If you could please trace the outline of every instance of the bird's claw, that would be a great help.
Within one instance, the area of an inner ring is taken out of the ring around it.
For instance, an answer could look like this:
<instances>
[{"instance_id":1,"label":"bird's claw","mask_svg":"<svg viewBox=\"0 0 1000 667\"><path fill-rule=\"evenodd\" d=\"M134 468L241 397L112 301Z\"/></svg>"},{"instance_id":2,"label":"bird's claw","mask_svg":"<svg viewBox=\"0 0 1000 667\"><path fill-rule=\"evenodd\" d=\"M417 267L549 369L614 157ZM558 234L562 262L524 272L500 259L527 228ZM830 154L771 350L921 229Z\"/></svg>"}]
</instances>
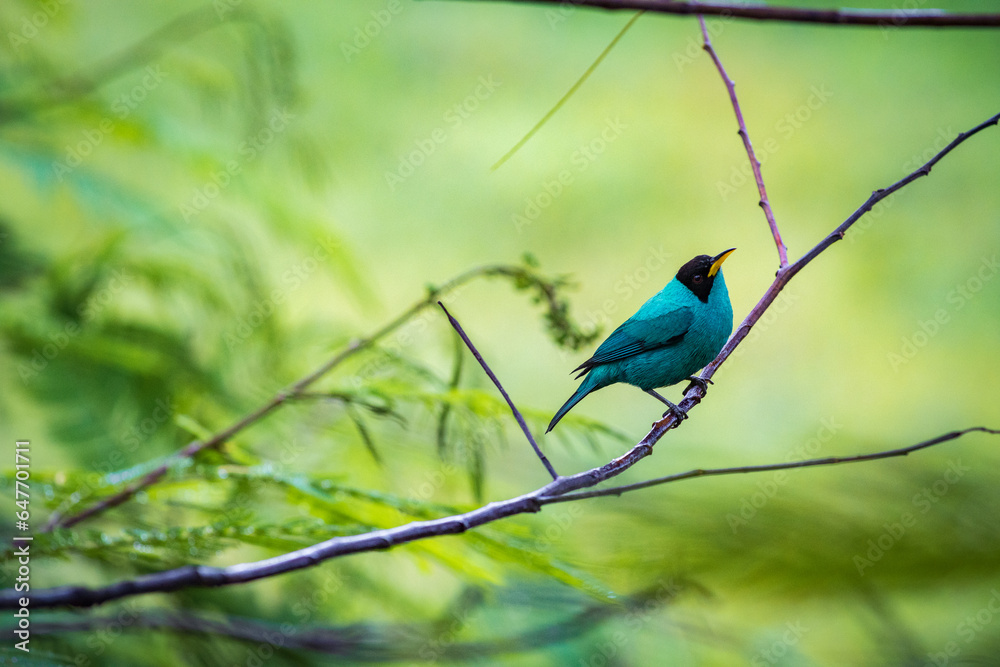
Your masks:
<instances>
[{"instance_id":1,"label":"bird's claw","mask_svg":"<svg viewBox=\"0 0 1000 667\"><path fill-rule=\"evenodd\" d=\"M688 414L682 409L678 406L670 403L670 409L663 413L662 417L665 418L670 414L674 414L678 421L682 421L688 418Z\"/></svg>"},{"instance_id":2,"label":"bird's claw","mask_svg":"<svg viewBox=\"0 0 1000 667\"><path fill-rule=\"evenodd\" d=\"M669 415L675 415L675 420L672 427L676 428L684 420L688 418L687 413L678 406L671 403L669 407L672 407L662 414L661 420L654 422L651 427L654 428L663 424Z\"/></svg>"},{"instance_id":3,"label":"bird's claw","mask_svg":"<svg viewBox=\"0 0 1000 667\"><path fill-rule=\"evenodd\" d=\"M697 386L702 389L703 393L707 393L707 384L715 384L711 379L705 379L700 377L694 376L690 376L685 378L692 383L686 388L684 392L685 394L690 390L692 386Z\"/></svg>"}]
</instances>

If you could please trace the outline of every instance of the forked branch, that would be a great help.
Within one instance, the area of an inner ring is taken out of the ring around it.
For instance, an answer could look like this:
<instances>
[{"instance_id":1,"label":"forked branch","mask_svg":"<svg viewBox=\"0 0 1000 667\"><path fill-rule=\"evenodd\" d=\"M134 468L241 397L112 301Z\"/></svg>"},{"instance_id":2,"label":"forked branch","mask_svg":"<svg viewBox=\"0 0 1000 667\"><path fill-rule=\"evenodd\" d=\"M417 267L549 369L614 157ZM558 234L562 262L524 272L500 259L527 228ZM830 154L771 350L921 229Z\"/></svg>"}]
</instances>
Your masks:
<instances>
[{"instance_id":1,"label":"forked branch","mask_svg":"<svg viewBox=\"0 0 1000 667\"><path fill-rule=\"evenodd\" d=\"M543 505L559 501L560 497L578 489L589 488L618 475L652 452L652 448L673 424L673 413L656 423L647 435L627 453L600 467L557 479L534 491L509 500L491 503L466 513L428 521L420 521L360 535L339 537L269 559L224 568L189 566L148 575L98 588L71 586L33 591L32 608L94 605L117 599L154 592L167 592L189 587L209 587L239 584L309 567L329 559L349 554L390 548L416 540L457 533L513 515L539 511ZM1000 121L1000 113L959 136L924 165L888 188L877 190L846 220L800 259L781 270L764 296L743 322L715 361L707 367L703 377L710 377L739 344L788 281L818 255L844 236L845 232L878 202L922 176L927 175L935 164L967 139ZM976 427L948 434L904 450L865 456L870 459L897 456L956 438L972 430L995 433L992 429ZM685 473L676 479L649 483L659 483L708 474L731 474L777 469L773 467L743 467L710 473L700 472ZM687 411L699 403L704 394L696 384L687 393L680 406ZM12 589L0 591L0 608L14 608L20 594ZM830 465L846 462L851 459L824 459L808 465ZM607 493L618 493L631 489L623 487ZM777 464L788 467L804 467L801 462L795 465Z\"/></svg>"}]
</instances>

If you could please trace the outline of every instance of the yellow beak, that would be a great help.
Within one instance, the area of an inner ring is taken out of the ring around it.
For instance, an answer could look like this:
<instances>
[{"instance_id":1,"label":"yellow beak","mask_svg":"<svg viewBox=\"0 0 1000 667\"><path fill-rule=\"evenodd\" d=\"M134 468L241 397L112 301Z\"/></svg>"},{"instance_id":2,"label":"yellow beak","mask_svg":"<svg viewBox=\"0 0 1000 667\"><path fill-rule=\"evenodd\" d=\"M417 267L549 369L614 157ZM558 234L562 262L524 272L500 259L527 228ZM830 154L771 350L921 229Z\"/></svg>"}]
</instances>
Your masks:
<instances>
[{"instance_id":1,"label":"yellow beak","mask_svg":"<svg viewBox=\"0 0 1000 667\"><path fill-rule=\"evenodd\" d=\"M712 258L712 263L707 275L712 278L720 269L722 264L737 248L731 248Z\"/></svg>"}]
</instances>

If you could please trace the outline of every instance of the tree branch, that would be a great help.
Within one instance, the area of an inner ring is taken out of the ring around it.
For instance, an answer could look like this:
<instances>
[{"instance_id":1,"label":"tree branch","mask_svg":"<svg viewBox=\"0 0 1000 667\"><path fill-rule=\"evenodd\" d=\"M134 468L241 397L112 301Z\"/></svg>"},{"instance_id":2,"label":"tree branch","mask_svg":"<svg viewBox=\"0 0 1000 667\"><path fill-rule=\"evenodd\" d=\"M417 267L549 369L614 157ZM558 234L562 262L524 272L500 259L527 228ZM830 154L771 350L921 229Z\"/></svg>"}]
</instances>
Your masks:
<instances>
[{"instance_id":1,"label":"tree branch","mask_svg":"<svg viewBox=\"0 0 1000 667\"><path fill-rule=\"evenodd\" d=\"M774 280L761 299L739 326L714 361L707 366L701 376L704 380L710 379L745 337L788 282L811 261L836 242L843 239L848 229L879 202L922 176L928 175L933 167L945 156L966 140L988 127L997 125L1000 120L999 113L967 131L962 133L922 166L887 188L875 190L867 200L833 231L797 261L779 269ZM685 411L698 404L705 393L701 386L691 385L679 405ZM654 424L653 432L665 433L673 423L676 417L670 412L665 418Z\"/></svg>"},{"instance_id":2,"label":"tree branch","mask_svg":"<svg viewBox=\"0 0 1000 667\"><path fill-rule=\"evenodd\" d=\"M40 531L44 533L60 527L67 528L130 500L137 493L158 482L179 461L196 456L201 451L218 447L248 427L257 422L290 400L298 398L314 383L343 362L387 336L425 308L434 304L439 298L471 280L481 277L503 276L517 281L525 278L529 271L521 267L504 265L490 265L472 269L436 288L429 288L427 295L397 317L369 336L351 343L343 350L312 372L278 393L268 401L233 424L204 441L195 440L131 485L77 513L68 515L55 511ZM543 283L543 291L549 302L550 311L560 308L551 286Z\"/></svg>"},{"instance_id":3,"label":"tree branch","mask_svg":"<svg viewBox=\"0 0 1000 667\"><path fill-rule=\"evenodd\" d=\"M492 503L466 513L429 521L421 521L359 535L340 537L266 560L223 568L192 566L156 573L95 589L77 586L44 589L31 595L34 608L68 605L88 606L138 594L171 591L193 586L221 586L247 582L308 567L338 556L372 550L385 549L419 539L464 532L471 528L517 514L536 511L574 490L591 487L621 473L652 452L652 447L676 422L673 411L656 423L645 437L628 452L601 467L557 479L535 491L506 501ZM459 284L479 275L522 275L509 267L480 267L454 279L441 288L429 290L429 295L371 336L355 342L308 375L274 396L271 400L206 441L194 441L169 460L131 486L70 517L52 516L43 531L59 526L67 527L122 503L163 477L173 462L221 444L298 395L341 362L373 344ZM880 201L920 177L927 175L935 164L962 142L1000 120L1000 113L959 136L924 165L888 188L877 190L852 215L796 262L779 267L775 280L714 361L705 370L702 377L709 380L749 332L784 286L806 265L843 236L856 221ZM617 9L624 8L680 13L713 14L770 20L806 20L814 22L849 23L880 25L893 17L837 11L717 6L675 2L595 0L581 0L577 4ZM1000 25L1000 15L928 15L924 13L906 13L902 25ZM699 403L705 392L699 385L692 384L680 405L685 412ZM16 606L19 592L7 590L0 592L0 607ZM741 115L729 80L710 47L706 33L706 45L727 84L740 121ZM727 474L777 468L761 467L725 469L710 474ZM651 480L647 485L710 473L696 470L671 479ZM821 465L865 459L854 457L847 459L826 459L811 465ZM752 161L756 162L744 126L740 126ZM874 458L903 455L897 452L878 455L859 455ZM957 437L968 430L949 437L943 436L933 444ZM620 493L635 487L621 487L607 491ZM543 290L555 307L549 290ZM962 19L967 23L947 22Z\"/></svg>"},{"instance_id":4,"label":"tree branch","mask_svg":"<svg viewBox=\"0 0 1000 667\"><path fill-rule=\"evenodd\" d=\"M1000 27L1000 14L982 13L952 14L936 9L919 10L821 9L761 6L745 4L705 4L694 2L679 2L671 0L569 0L510 0L503 1L518 4L564 4L613 10L646 11L674 15L701 15L750 20L891 28L918 27ZM476 2L493 2L497 0L472 0Z\"/></svg>"},{"instance_id":5,"label":"tree branch","mask_svg":"<svg viewBox=\"0 0 1000 667\"><path fill-rule=\"evenodd\" d=\"M337 537L318 544L265 560L226 567L190 566L156 573L98 588L67 586L33 591L30 597L32 609L68 606L91 606L118 599L156 592L169 592L191 587L216 587L244 583L313 566L329 559L355 553L386 549L416 540L464 532L478 526L517 514L538 512L546 504L619 493L650 485L666 483L699 476L757 472L900 456L957 438L972 431L1000 434L1000 430L974 427L945 435L907 448L851 457L712 470L696 470L648 482L588 493L566 495L568 491L594 485L621 472L631 465L616 464L618 459L602 467L567 477L562 477L530 493L504 501L491 503L466 513L425 521L420 521L360 535ZM12 589L0 590L0 608L16 608L22 593Z\"/></svg>"},{"instance_id":6,"label":"tree branch","mask_svg":"<svg viewBox=\"0 0 1000 667\"><path fill-rule=\"evenodd\" d=\"M971 432L981 432L989 434L1000 435L1000 430L983 427L971 427L965 429L948 433L907 447L868 454L864 454L846 457L830 457L772 464L710 469L697 469L631 484L585 492L567 494L557 497L539 499L543 505L611 495L619 496L623 493L691 478L746 473L751 473L869 461L902 456L952 440Z\"/></svg>"},{"instance_id":7,"label":"tree branch","mask_svg":"<svg viewBox=\"0 0 1000 667\"><path fill-rule=\"evenodd\" d=\"M521 513L538 512L544 504L578 489L592 487L623 472L652 452L652 447L675 423L674 413L670 412L667 417L655 423L647 435L629 451L601 467L557 479L535 491L506 501L495 502L463 514L429 521L421 521L359 535L339 537L299 550L261 561L223 568L192 566L156 573L95 589L75 586L44 589L32 594L32 605L39 608L70 605L89 606L129 596L155 592L166 592L194 586L217 586L238 584L308 567L334 557L366 551L385 549L419 539L464 532L474 527ZM842 239L849 228L878 202L922 176L928 175L934 165L964 141L1000 121L999 113L957 137L921 167L888 188L877 190L846 220L800 259L778 271L775 280L717 357L703 372L702 377L708 380L745 337L784 286L806 265L835 242ZM288 396L283 392L270 402L208 442L241 428L280 405ZM390 331L415 312L431 303L442 290L437 290L367 340L370 344ZM341 358L356 351L360 343L356 343L292 387L302 389L338 363ZM679 406L686 411L697 405L704 396L703 388L693 383ZM10 608L17 604L19 594L11 588L0 592L0 608ZM456 282L470 275L499 269L488 267L467 273L448 284L453 287Z\"/></svg>"},{"instance_id":8,"label":"tree branch","mask_svg":"<svg viewBox=\"0 0 1000 667\"><path fill-rule=\"evenodd\" d=\"M496 376L466 334L457 320L452 316L443 303L438 300L438 304L447 316L451 325L459 335L506 401L520 427L539 458L554 480L559 479L558 475L547 458L538 446L522 416Z\"/></svg>"},{"instance_id":9,"label":"tree branch","mask_svg":"<svg viewBox=\"0 0 1000 667\"><path fill-rule=\"evenodd\" d=\"M726 87L735 113L739 128L738 133L742 140L750 162L759 194L759 205L763 210L779 255L779 266L784 267L788 265L787 250L780 233L769 202L761 171L761 164L755 154L736 94L735 84L728 75L712 45L706 25L703 17L699 15L698 19L703 37L703 49L709 54L719 73Z\"/></svg>"}]
</instances>

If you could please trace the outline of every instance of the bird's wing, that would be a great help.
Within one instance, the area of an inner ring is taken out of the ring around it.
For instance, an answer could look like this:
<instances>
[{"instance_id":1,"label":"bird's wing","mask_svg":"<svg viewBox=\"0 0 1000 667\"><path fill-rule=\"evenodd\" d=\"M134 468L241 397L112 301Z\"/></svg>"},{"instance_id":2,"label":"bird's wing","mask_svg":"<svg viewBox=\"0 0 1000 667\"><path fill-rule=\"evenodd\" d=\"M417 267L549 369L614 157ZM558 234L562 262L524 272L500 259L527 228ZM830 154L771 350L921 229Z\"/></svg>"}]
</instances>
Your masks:
<instances>
[{"instance_id":1,"label":"bird's wing","mask_svg":"<svg viewBox=\"0 0 1000 667\"><path fill-rule=\"evenodd\" d=\"M575 370L587 371L595 366L625 359L648 351L679 344L695 319L692 309L687 307L679 307L660 315L641 318L634 316L620 326L598 347L593 356Z\"/></svg>"}]
</instances>

